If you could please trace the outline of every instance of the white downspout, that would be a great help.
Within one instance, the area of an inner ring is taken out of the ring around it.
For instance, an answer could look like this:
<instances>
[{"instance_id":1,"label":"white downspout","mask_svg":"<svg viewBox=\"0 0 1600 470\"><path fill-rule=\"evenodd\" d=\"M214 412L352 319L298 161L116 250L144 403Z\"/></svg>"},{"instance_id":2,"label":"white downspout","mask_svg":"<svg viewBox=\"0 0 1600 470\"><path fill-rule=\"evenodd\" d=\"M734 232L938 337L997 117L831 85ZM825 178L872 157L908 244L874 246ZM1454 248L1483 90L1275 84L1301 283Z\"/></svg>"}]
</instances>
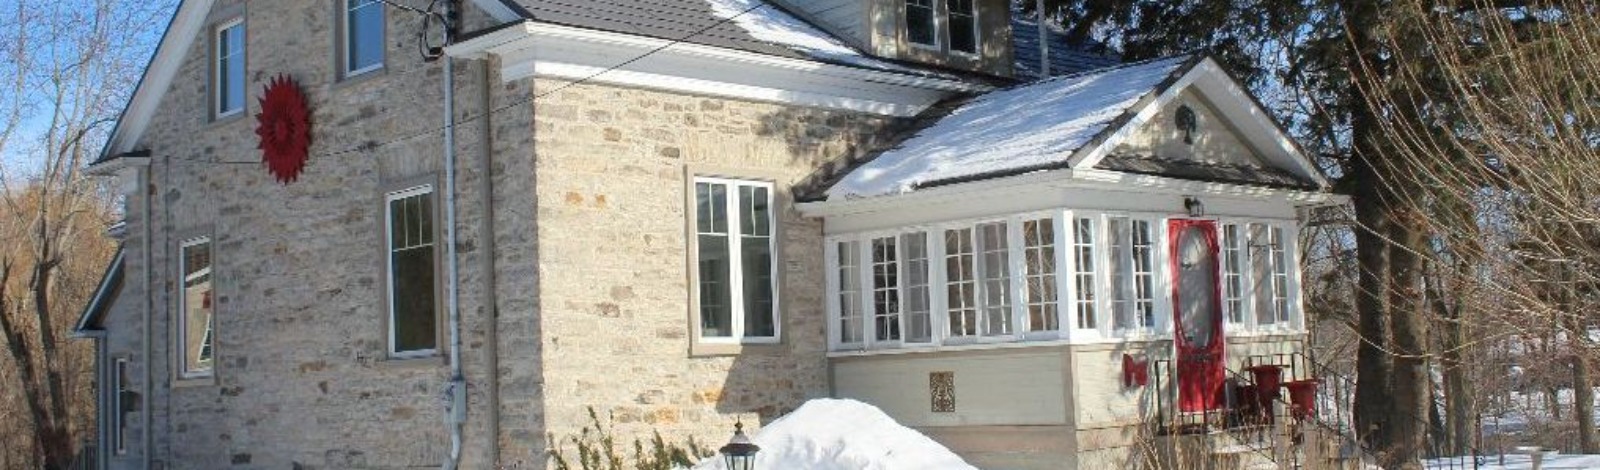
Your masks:
<instances>
[{"instance_id":1,"label":"white downspout","mask_svg":"<svg viewBox=\"0 0 1600 470\"><path fill-rule=\"evenodd\" d=\"M458 467L462 453L463 425L466 419L466 390L461 358L460 319L458 305L459 279L456 246L457 242L455 174L456 159L455 138L454 76L453 59L448 56L442 56L443 65L444 151L445 178L444 182L445 212L445 245L447 290L446 309L449 344L448 355L451 376L444 393L446 411L445 419L451 438L449 455L442 468L446 470L452 470ZM452 2L445 2L443 37L445 46L450 43L450 25Z\"/></svg>"},{"instance_id":2,"label":"white downspout","mask_svg":"<svg viewBox=\"0 0 1600 470\"><path fill-rule=\"evenodd\" d=\"M153 364L153 344L155 336L152 324L156 292L152 285L152 270L154 245L153 234L153 157L143 167L136 179L143 204L142 213L143 258L141 274L146 304L142 316L142 324L145 335L142 347L143 351L143 380L141 385L142 393L140 400L142 459L142 469L152 469L154 427L150 403L153 398L153 383L154 379Z\"/></svg>"}]
</instances>

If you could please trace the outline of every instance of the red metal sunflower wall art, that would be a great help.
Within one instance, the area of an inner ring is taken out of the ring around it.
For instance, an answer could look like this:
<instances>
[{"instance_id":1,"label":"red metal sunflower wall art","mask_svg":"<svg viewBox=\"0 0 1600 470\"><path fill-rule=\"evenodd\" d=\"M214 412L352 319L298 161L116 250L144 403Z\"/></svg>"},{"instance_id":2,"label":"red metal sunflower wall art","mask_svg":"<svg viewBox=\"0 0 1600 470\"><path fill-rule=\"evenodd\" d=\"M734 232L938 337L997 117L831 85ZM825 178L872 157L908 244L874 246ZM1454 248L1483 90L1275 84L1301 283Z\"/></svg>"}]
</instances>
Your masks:
<instances>
[{"instance_id":1,"label":"red metal sunflower wall art","mask_svg":"<svg viewBox=\"0 0 1600 470\"><path fill-rule=\"evenodd\" d=\"M311 137L310 113L306 98L300 88L291 77L281 74L269 82L259 100L261 112L257 115L258 125L256 132L259 138L258 148L262 150L262 161L272 175L281 183L286 184L295 181L306 165Z\"/></svg>"}]
</instances>

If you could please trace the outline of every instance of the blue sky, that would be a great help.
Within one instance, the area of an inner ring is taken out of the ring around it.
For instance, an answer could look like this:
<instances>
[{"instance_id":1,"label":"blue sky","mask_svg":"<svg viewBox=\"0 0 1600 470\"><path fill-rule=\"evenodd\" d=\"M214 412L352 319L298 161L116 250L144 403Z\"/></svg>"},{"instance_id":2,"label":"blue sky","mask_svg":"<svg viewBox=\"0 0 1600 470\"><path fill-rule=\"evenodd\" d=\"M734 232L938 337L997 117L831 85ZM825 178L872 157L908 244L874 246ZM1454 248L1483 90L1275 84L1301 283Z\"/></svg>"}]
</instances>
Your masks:
<instances>
[{"instance_id":1,"label":"blue sky","mask_svg":"<svg viewBox=\"0 0 1600 470\"><path fill-rule=\"evenodd\" d=\"M9 179L26 178L37 174L42 150L41 141L51 124L52 98L50 72L75 61L86 47L83 39L90 36L104 39L105 45L95 57L100 65L83 74L75 74L71 83L107 92L97 101L103 104L88 113L96 117L114 118L121 110L154 50L177 4L177 0L13 0L0 7L0 78L6 91L0 98L0 126L5 126L12 111L22 107L20 119L0 151L0 165ZM100 125L85 147L97 153L111 125ZM22 52L36 66L24 69L11 54ZM10 88L20 79L25 90L21 93L9 93ZM106 14L94 14L98 6Z\"/></svg>"}]
</instances>

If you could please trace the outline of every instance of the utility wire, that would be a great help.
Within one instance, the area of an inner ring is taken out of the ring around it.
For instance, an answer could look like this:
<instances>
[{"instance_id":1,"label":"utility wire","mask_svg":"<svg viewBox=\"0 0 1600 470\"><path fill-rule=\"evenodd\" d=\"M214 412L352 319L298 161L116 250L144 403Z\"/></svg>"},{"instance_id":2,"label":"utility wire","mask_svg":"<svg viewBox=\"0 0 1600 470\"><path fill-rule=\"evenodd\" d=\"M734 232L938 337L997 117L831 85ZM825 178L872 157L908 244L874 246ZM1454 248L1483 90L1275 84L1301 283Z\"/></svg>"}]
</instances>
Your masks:
<instances>
[{"instance_id":1,"label":"utility wire","mask_svg":"<svg viewBox=\"0 0 1600 470\"><path fill-rule=\"evenodd\" d=\"M664 44L622 62L547 91L514 101L478 114L464 116L455 122L457 126L466 123L547 97L570 87L586 83L596 78L632 64L728 23L766 5L764 1L758 0L752 6L679 38L673 39ZM353 147L328 153L313 154L322 157L335 157L355 153L367 152L390 145L412 140L444 131L446 127L440 126L381 142L370 141ZM398 5L389 0L374 0L379 2L426 15L432 15L433 13L410 7Z\"/></svg>"}]
</instances>

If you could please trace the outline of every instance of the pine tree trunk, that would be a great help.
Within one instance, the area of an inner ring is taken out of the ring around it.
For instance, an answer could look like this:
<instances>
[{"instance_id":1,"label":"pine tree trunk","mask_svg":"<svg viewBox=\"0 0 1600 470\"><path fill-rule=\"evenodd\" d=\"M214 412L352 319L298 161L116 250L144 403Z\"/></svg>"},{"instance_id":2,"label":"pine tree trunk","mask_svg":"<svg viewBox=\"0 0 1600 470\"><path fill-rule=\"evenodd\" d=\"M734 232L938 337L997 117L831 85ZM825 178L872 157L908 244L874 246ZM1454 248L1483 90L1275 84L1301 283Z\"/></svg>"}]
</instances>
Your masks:
<instances>
[{"instance_id":1,"label":"pine tree trunk","mask_svg":"<svg viewBox=\"0 0 1600 470\"><path fill-rule=\"evenodd\" d=\"M1398 469L1419 467L1426 448L1427 420L1431 399L1428 392L1431 379L1427 366L1427 321L1420 284L1421 260L1417 250L1423 246L1423 235L1414 228L1420 214L1401 208L1389 228L1390 239L1394 244L1390 250L1389 282L1390 286L1390 321L1395 352L1392 389L1392 418L1388 435L1390 440L1383 453L1387 463L1384 468Z\"/></svg>"},{"instance_id":2,"label":"pine tree trunk","mask_svg":"<svg viewBox=\"0 0 1600 470\"><path fill-rule=\"evenodd\" d=\"M1357 372L1354 414L1357 438L1370 444L1388 442L1387 427L1390 410L1388 405L1392 366L1388 355L1387 280L1383 275L1388 271L1389 253L1384 236L1389 222L1382 196L1379 168L1381 153L1375 143L1379 123L1360 96L1351 97L1351 132L1354 149L1347 181L1352 190L1352 203L1359 226L1355 230L1358 270L1356 331L1360 338L1357 354ZM1376 5L1366 0L1340 0L1340 8L1345 13L1344 26L1352 35L1351 42L1355 53L1350 54L1346 67L1353 74L1351 87L1367 80L1368 61L1381 60L1372 49L1377 42L1373 28L1377 23Z\"/></svg>"}]
</instances>

